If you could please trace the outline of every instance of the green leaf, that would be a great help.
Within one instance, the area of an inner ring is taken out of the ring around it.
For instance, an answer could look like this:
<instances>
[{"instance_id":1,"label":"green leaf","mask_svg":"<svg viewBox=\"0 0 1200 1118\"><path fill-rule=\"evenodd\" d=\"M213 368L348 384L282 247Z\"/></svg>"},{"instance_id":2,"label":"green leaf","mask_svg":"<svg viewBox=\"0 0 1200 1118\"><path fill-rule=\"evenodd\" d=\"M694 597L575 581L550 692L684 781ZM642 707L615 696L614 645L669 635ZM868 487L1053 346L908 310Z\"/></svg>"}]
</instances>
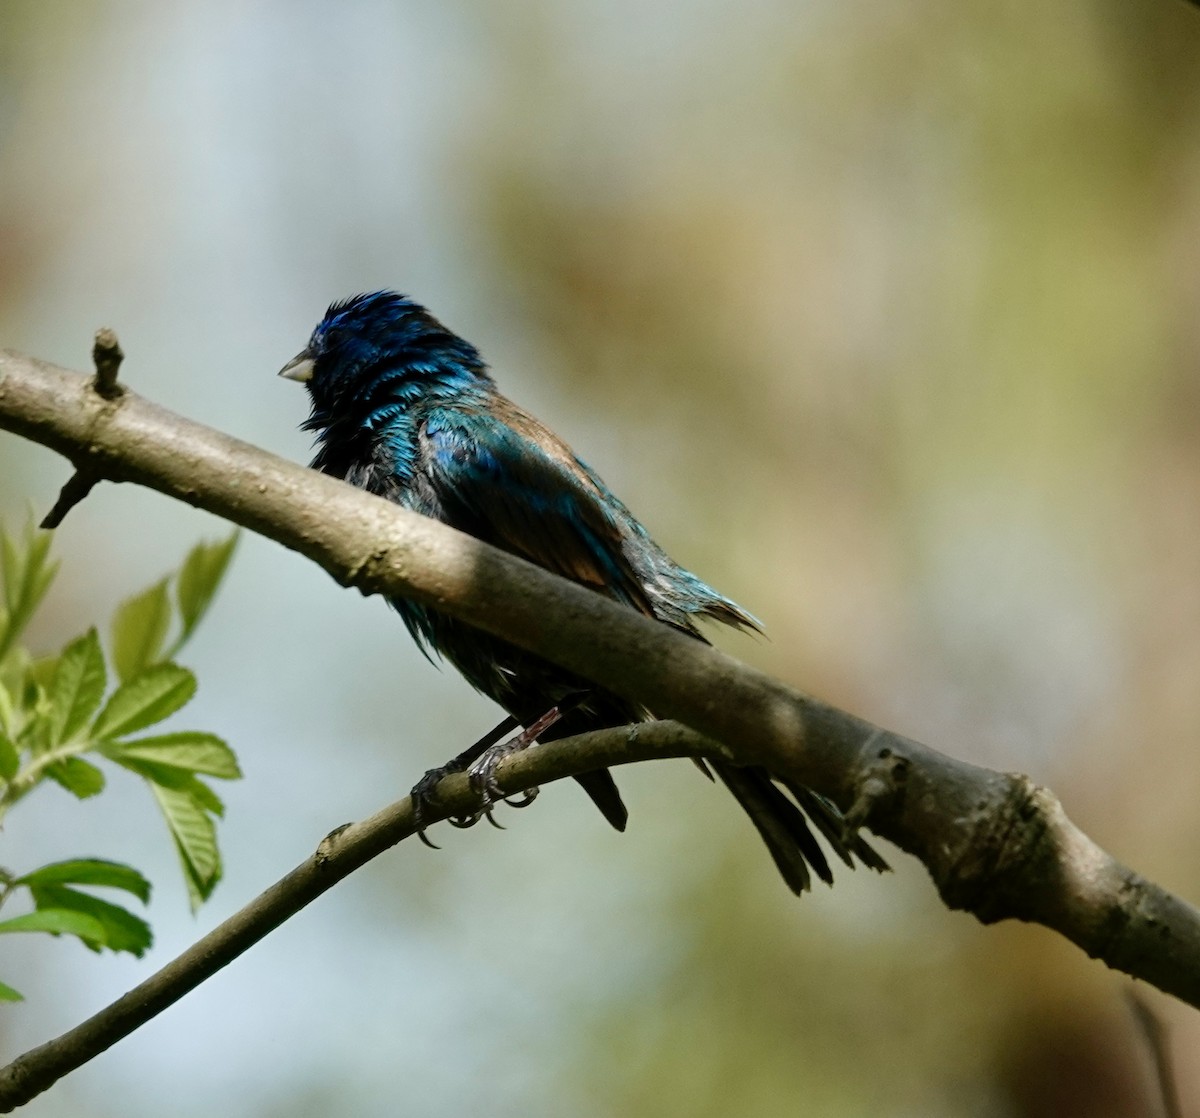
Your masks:
<instances>
[{"instance_id":1,"label":"green leaf","mask_svg":"<svg viewBox=\"0 0 1200 1118\"><path fill-rule=\"evenodd\" d=\"M224 804L212 789L191 772L169 765L123 757L113 757L119 764L141 776L153 785L185 794L192 798L200 808L217 816L224 816Z\"/></svg>"},{"instance_id":2,"label":"green leaf","mask_svg":"<svg viewBox=\"0 0 1200 1118\"><path fill-rule=\"evenodd\" d=\"M151 884L138 870L125 864L95 859L77 859L48 864L16 879L12 885L40 886L62 884L101 886L116 888L129 892L145 903L149 901Z\"/></svg>"},{"instance_id":3,"label":"green leaf","mask_svg":"<svg viewBox=\"0 0 1200 1118\"><path fill-rule=\"evenodd\" d=\"M15 737L18 731L16 712L13 697L3 681L0 681L0 730L11 738Z\"/></svg>"},{"instance_id":4,"label":"green leaf","mask_svg":"<svg viewBox=\"0 0 1200 1118\"><path fill-rule=\"evenodd\" d=\"M2 982L0 982L0 1001L15 1002L23 1001L24 997L18 991Z\"/></svg>"},{"instance_id":5,"label":"green leaf","mask_svg":"<svg viewBox=\"0 0 1200 1118\"><path fill-rule=\"evenodd\" d=\"M105 775L94 765L77 757L69 757L47 766L45 770L46 774L79 799L84 799L97 794L102 791L105 785Z\"/></svg>"},{"instance_id":6,"label":"green leaf","mask_svg":"<svg viewBox=\"0 0 1200 1118\"><path fill-rule=\"evenodd\" d=\"M15 539L7 533L0 531L0 581L3 585L3 601L10 618L23 614L27 617L33 611L48 587L58 564L46 563L53 534L37 530L31 518L27 523L20 539Z\"/></svg>"},{"instance_id":7,"label":"green leaf","mask_svg":"<svg viewBox=\"0 0 1200 1118\"><path fill-rule=\"evenodd\" d=\"M238 779L242 776L234 753L222 739L210 733L194 731L185 731L125 741L106 743L100 751L114 761L140 761L204 774L224 779Z\"/></svg>"},{"instance_id":8,"label":"green leaf","mask_svg":"<svg viewBox=\"0 0 1200 1118\"><path fill-rule=\"evenodd\" d=\"M4 731L0 728L0 780L11 781L18 771L20 764L19 752L15 745Z\"/></svg>"},{"instance_id":9,"label":"green leaf","mask_svg":"<svg viewBox=\"0 0 1200 1118\"><path fill-rule=\"evenodd\" d=\"M34 682L31 676L27 676L21 700L23 709L24 721L20 735L15 742L19 747L26 748L34 754L44 752L48 747L48 733L51 711L50 701L44 688Z\"/></svg>"},{"instance_id":10,"label":"green leaf","mask_svg":"<svg viewBox=\"0 0 1200 1118\"><path fill-rule=\"evenodd\" d=\"M20 700L23 725L15 743L22 748L27 748L34 752L44 751L47 747L51 706L45 689L27 675Z\"/></svg>"},{"instance_id":11,"label":"green leaf","mask_svg":"<svg viewBox=\"0 0 1200 1118\"><path fill-rule=\"evenodd\" d=\"M0 933L19 932L44 932L56 935L68 934L77 936L90 946L102 942L105 934L103 924L92 915L69 909L45 908L0 922Z\"/></svg>"},{"instance_id":12,"label":"green leaf","mask_svg":"<svg viewBox=\"0 0 1200 1118\"><path fill-rule=\"evenodd\" d=\"M176 650L190 636L205 614L226 571L238 539L238 532L234 533L225 540L212 543L203 542L195 546L188 555L179 574L176 590L178 606L182 624L182 631L176 643Z\"/></svg>"},{"instance_id":13,"label":"green leaf","mask_svg":"<svg viewBox=\"0 0 1200 1118\"><path fill-rule=\"evenodd\" d=\"M27 680L48 691L53 681L60 658L56 655L47 655L28 660L26 671Z\"/></svg>"},{"instance_id":14,"label":"green leaf","mask_svg":"<svg viewBox=\"0 0 1200 1118\"><path fill-rule=\"evenodd\" d=\"M188 791L202 808L208 812L218 817L223 817L225 812L225 805L216 793L205 783L198 778L193 776L190 780Z\"/></svg>"},{"instance_id":15,"label":"green leaf","mask_svg":"<svg viewBox=\"0 0 1200 1118\"><path fill-rule=\"evenodd\" d=\"M150 786L171 831L182 865L193 910L197 909L211 894L221 875L221 865L213 821L192 793L152 782Z\"/></svg>"},{"instance_id":16,"label":"green leaf","mask_svg":"<svg viewBox=\"0 0 1200 1118\"><path fill-rule=\"evenodd\" d=\"M20 597L24 562L15 542L5 531L0 531L0 585L2 585L4 605L7 616L11 615L16 608Z\"/></svg>"},{"instance_id":17,"label":"green leaf","mask_svg":"<svg viewBox=\"0 0 1200 1118\"><path fill-rule=\"evenodd\" d=\"M101 932L98 937L94 935L80 936L88 946L97 949L104 947L116 952L127 952L140 957L151 944L152 936L149 926L145 921L122 907L62 885L46 885L30 888L37 911L72 912L89 918L100 924Z\"/></svg>"},{"instance_id":18,"label":"green leaf","mask_svg":"<svg viewBox=\"0 0 1200 1118\"><path fill-rule=\"evenodd\" d=\"M191 672L175 664L165 663L150 667L135 678L125 683L115 691L93 725L92 736L97 739L118 737L161 721L185 705L194 695L196 688L195 678Z\"/></svg>"},{"instance_id":19,"label":"green leaf","mask_svg":"<svg viewBox=\"0 0 1200 1118\"><path fill-rule=\"evenodd\" d=\"M33 659L25 648L18 645L11 650L7 658L0 666L4 673L6 686L14 702L20 707L26 705L26 694L30 688L35 686L31 678Z\"/></svg>"},{"instance_id":20,"label":"green leaf","mask_svg":"<svg viewBox=\"0 0 1200 1118\"><path fill-rule=\"evenodd\" d=\"M167 589L169 580L163 579L146 590L122 603L114 616L112 630L112 658L118 677L123 683L132 680L160 659L170 620L171 609Z\"/></svg>"},{"instance_id":21,"label":"green leaf","mask_svg":"<svg viewBox=\"0 0 1200 1118\"><path fill-rule=\"evenodd\" d=\"M3 584L4 611L0 617L0 660L4 659L26 626L49 587L58 569L58 563L47 562L52 533L36 530L31 519L19 543L0 530L0 580Z\"/></svg>"},{"instance_id":22,"label":"green leaf","mask_svg":"<svg viewBox=\"0 0 1200 1118\"><path fill-rule=\"evenodd\" d=\"M67 646L59 659L49 690L51 709L49 724L50 743L52 747L72 739L83 730L96 712L103 698L107 680L103 656L96 630L92 628L85 634Z\"/></svg>"}]
</instances>

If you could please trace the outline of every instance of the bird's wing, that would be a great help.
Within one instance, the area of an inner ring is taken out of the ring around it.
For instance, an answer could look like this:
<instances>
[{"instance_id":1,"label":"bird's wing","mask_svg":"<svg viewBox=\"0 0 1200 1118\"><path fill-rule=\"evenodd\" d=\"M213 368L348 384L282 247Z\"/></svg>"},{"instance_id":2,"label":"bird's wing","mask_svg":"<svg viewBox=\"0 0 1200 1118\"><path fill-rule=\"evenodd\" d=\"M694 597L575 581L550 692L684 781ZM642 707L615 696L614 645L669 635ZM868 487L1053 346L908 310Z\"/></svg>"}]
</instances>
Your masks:
<instances>
[{"instance_id":1,"label":"bird's wing","mask_svg":"<svg viewBox=\"0 0 1200 1118\"><path fill-rule=\"evenodd\" d=\"M639 538L623 521L630 514L596 482L565 444L539 422L503 398L495 398L484 409L441 408L430 413L423 427L424 469L447 522L483 540L653 616L653 611L630 555Z\"/></svg>"}]
</instances>

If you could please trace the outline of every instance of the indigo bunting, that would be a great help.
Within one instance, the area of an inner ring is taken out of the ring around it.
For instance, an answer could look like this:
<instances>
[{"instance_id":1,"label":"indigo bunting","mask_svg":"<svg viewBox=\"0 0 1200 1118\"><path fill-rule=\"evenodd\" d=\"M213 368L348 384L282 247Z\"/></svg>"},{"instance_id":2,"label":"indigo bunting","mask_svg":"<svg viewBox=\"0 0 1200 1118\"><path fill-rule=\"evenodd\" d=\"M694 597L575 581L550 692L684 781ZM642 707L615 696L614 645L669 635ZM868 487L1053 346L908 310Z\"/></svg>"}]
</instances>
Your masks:
<instances>
[{"instance_id":1,"label":"indigo bunting","mask_svg":"<svg viewBox=\"0 0 1200 1118\"><path fill-rule=\"evenodd\" d=\"M742 630L761 631L756 618L672 560L593 470L542 423L501 394L478 351L405 296L382 290L332 304L304 348L279 374L307 385L312 413L302 427L317 434L312 467L475 536L703 641L697 622L710 619ZM401 598L391 602L424 653L437 653L456 667L472 686L499 704L511 717L480 749L517 724L538 730L548 710L559 720L537 736L544 741L652 718L653 713L535 655L425 605ZM790 799L765 769L715 760L706 762L750 816L789 887L797 894L809 888L812 872L831 884L830 866L805 817L805 813L845 863L887 869L885 862L856 834L847 832L835 805L804 786L789 786ZM610 772L603 770L576 777L613 827L624 830L627 813ZM488 776L499 754L493 751L471 768ZM469 752L433 777L476 757ZM428 780L414 791L429 792Z\"/></svg>"}]
</instances>

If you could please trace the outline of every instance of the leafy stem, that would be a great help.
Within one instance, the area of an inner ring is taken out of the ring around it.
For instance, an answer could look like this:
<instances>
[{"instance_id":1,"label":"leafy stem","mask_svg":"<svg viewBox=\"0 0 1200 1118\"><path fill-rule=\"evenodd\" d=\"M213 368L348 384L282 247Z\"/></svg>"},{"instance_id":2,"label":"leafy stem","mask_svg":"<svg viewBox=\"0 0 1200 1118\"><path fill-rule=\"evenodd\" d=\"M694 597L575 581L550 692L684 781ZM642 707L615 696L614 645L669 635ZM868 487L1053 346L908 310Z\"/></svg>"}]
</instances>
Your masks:
<instances>
[{"instance_id":1,"label":"leafy stem","mask_svg":"<svg viewBox=\"0 0 1200 1118\"><path fill-rule=\"evenodd\" d=\"M48 768L61 761L88 751L94 747L94 743L87 741L62 744L48 751L36 754L27 761L10 780L3 782L3 790L0 794L0 827L11 808L42 782Z\"/></svg>"},{"instance_id":2,"label":"leafy stem","mask_svg":"<svg viewBox=\"0 0 1200 1118\"><path fill-rule=\"evenodd\" d=\"M183 870L193 908L208 898L222 874L214 820L223 813L223 804L202 777L239 778L237 760L225 742L211 733L187 730L133 737L170 717L190 701L197 687L193 673L172 661L206 613L231 558L237 537L193 547L179 571L122 603L113 618L107 658L95 627L70 642L57 656L36 656L19 641L54 578L58 564L49 560L51 533L34 529L31 521L19 538L0 530L0 823L31 792L49 779L80 799L100 794L106 785L105 771L83 756L89 754L143 780L165 820ZM150 884L134 867L96 858L74 858L19 874L0 869L0 906L16 891L27 895L33 910L0 921L0 933L35 932L74 936L92 950L128 951L140 955L152 942L149 925L126 909L83 890L90 887L119 889L147 902ZM0 1001L20 1000L20 993L0 981Z\"/></svg>"}]
</instances>

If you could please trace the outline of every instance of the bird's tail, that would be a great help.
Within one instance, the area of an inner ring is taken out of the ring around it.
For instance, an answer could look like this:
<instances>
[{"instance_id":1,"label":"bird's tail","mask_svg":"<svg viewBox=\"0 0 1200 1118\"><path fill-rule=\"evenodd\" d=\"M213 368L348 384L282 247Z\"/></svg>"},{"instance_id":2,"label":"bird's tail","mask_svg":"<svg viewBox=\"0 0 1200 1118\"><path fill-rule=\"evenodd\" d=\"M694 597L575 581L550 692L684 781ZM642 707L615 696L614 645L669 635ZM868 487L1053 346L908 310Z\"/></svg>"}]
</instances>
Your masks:
<instances>
[{"instance_id":1,"label":"bird's tail","mask_svg":"<svg viewBox=\"0 0 1200 1118\"><path fill-rule=\"evenodd\" d=\"M583 788L610 824L617 830L623 832L626 828L628 813L616 784L609 771L604 769L577 775L575 779Z\"/></svg>"},{"instance_id":2,"label":"bird's tail","mask_svg":"<svg viewBox=\"0 0 1200 1118\"><path fill-rule=\"evenodd\" d=\"M848 867L854 868L856 856L863 865L880 872L888 871L888 865L860 835L845 828L843 817L834 804L805 786L787 784L792 800L774 783L766 769L758 767L741 767L715 760L707 762L744 809L759 832L788 886L798 895L810 889L813 872L827 884L832 884L833 876L825 855L809 825L810 821L819 830L835 853Z\"/></svg>"}]
</instances>

